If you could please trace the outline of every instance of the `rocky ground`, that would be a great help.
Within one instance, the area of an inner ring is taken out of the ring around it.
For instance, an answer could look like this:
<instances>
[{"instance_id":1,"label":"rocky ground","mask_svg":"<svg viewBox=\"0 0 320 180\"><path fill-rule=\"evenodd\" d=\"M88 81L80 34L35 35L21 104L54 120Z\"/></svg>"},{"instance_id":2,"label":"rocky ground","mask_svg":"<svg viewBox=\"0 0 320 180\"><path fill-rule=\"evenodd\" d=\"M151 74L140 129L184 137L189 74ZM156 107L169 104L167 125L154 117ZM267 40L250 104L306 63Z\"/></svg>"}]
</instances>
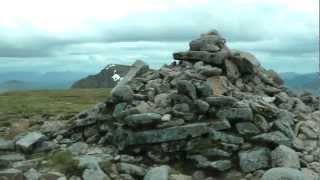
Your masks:
<instances>
[{"instance_id":1,"label":"rocky ground","mask_svg":"<svg viewBox=\"0 0 320 180\"><path fill-rule=\"evenodd\" d=\"M214 30L189 43L190 50L186 52L178 52L173 54L175 61L169 65L165 65L159 70L151 70L143 61L136 61L131 69L112 91L112 97L90 109L75 116L71 125L66 126L56 120L33 126L29 132L20 134L10 140L0 139L0 179L18 180L22 179L33 180L54 180L58 179L83 180L206 180L222 179L229 180L320 180L320 98L307 93L298 95L283 87L281 78L274 72L264 69L253 55L246 52L231 50L226 46L226 41Z\"/></svg>"}]
</instances>

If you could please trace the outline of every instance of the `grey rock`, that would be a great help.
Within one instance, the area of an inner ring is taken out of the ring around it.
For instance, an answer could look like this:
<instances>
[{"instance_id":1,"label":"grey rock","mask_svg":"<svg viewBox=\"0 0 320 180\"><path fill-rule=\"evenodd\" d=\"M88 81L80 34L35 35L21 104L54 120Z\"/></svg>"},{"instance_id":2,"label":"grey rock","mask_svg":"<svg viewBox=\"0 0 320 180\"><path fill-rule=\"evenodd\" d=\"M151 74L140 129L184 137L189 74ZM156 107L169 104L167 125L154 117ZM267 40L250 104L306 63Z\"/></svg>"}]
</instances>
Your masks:
<instances>
[{"instance_id":1,"label":"grey rock","mask_svg":"<svg viewBox=\"0 0 320 180\"><path fill-rule=\"evenodd\" d=\"M257 60L255 56L250 53L246 52L238 51L234 51L232 52L234 60L232 61L235 63L242 74L251 74L256 72L257 71L257 67L261 66L260 65L259 61Z\"/></svg>"},{"instance_id":2,"label":"grey rock","mask_svg":"<svg viewBox=\"0 0 320 180\"><path fill-rule=\"evenodd\" d=\"M253 113L251 109L252 108L246 107L239 107L235 108L227 107L228 108L223 108L217 111L217 117L224 119L225 118L229 120L238 120L251 121L253 118Z\"/></svg>"},{"instance_id":3,"label":"grey rock","mask_svg":"<svg viewBox=\"0 0 320 180\"><path fill-rule=\"evenodd\" d=\"M135 114L127 116L124 120L124 123L129 126L135 127L138 126L149 125L153 125L158 124L161 120L162 115L155 113L144 113L140 114Z\"/></svg>"},{"instance_id":4,"label":"grey rock","mask_svg":"<svg viewBox=\"0 0 320 180\"><path fill-rule=\"evenodd\" d=\"M244 141L245 140L241 137L225 133L226 132L215 131L217 130L211 130L210 133L209 138L215 141L224 142L222 143L238 144L242 144Z\"/></svg>"},{"instance_id":5,"label":"grey rock","mask_svg":"<svg viewBox=\"0 0 320 180\"><path fill-rule=\"evenodd\" d=\"M31 159L33 160L20 161L14 162L12 165L13 168L20 170L24 172L30 170L28 169L36 168L37 168L37 167L40 163L40 159Z\"/></svg>"},{"instance_id":6,"label":"grey rock","mask_svg":"<svg viewBox=\"0 0 320 180\"><path fill-rule=\"evenodd\" d=\"M40 128L40 132L44 133L45 134L53 134L61 130L65 127L65 123L64 125L63 121L58 121L59 120L55 121L45 121L43 125Z\"/></svg>"},{"instance_id":7,"label":"grey rock","mask_svg":"<svg viewBox=\"0 0 320 180\"><path fill-rule=\"evenodd\" d=\"M25 156L23 154L15 153L9 153L11 154L6 154L0 155L0 168L6 168L12 165L13 162L21 161L25 160Z\"/></svg>"},{"instance_id":8,"label":"grey rock","mask_svg":"<svg viewBox=\"0 0 320 180\"><path fill-rule=\"evenodd\" d=\"M131 102L133 99L133 95L134 93L130 86L126 85L122 85L124 86L120 86L113 89L112 94L112 98L117 102Z\"/></svg>"},{"instance_id":9,"label":"grey rock","mask_svg":"<svg viewBox=\"0 0 320 180\"><path fill-rule=\"evenodd\" d=\"M118 168L121 174L122 173L129 174L133 176L138 176L142 177L145 176L146 172L147 171L143 168L139 166L133 164L125 163L120 163L118 167L120 168Z\"/></svg>"},{"instance_id":10,"label":"grey rock","mask_svg":"<svg viewBox=\"0 0 320 180\"><path fill-rule=\"evenodd\" d=\"M177 80L176 88L177 86L178 93L186 95L192 99L196 99L197 95L196 93L196 89L194 85L189 81L185 80L179 80L178 82Z\"/></svg>"},{"instance_id":11,"label":"grey rock","mask_svg":"<svg viewBox=\"0 0 320 180\"><path fill-rule=\"evenodd\" d=\"M229 59L226 59L225 62L226 73L228 78L234 81L238 79L240 76L241 75L237 67L233 61Z\"/></svg>"},{"instance_id":12,"label":"grey rock","mask_svg":"<svg viewBox=\"0 0 320 180\"><path fill-rule=\"evenodd\" d=\"M298 169L288 168L283 167L281 168L274 168L270 169L267 171L265 173L262 177L261 180L308 180L301 171L297 170Z\"/></svg>"},{"instance_id":13,"label":"grey rock","mask_svg":"<svg viewBox=\"0 0 320 180\"><path fill-rule=\"evenodd\" d=\"M25 151L29 151L32 150L33 146L34 145L43 141L47 139L47 137L41 133L37 132L30 132L28 133L16 141L16 146L21 149Z\"/></svg>"},{"instance_id":14,"label":"grey rock","mask_svg":"<svg viewBox=\"0 0 320 180\"><path fill-rule=\"evenodd\" d=\"M39 180L39 179L41 175L38 171L32 168L30 169L24 173L24 178L25 176L26 180Z\"/></svg>"},{"instance_id":15,"label":"grey rock","mask_svg":"<svg viewBox=\"0 0 320 180\"><path fill-rule=\"evenodd\" d=\"M210 169L218 171L225 171L231 168L232 166L232 162L228 160L224 160L210 161L205 157L201 155L191 155L193 156L189 156L188 159L192 160L196 163L196 167L199 168Z\"/></svg>"},{"instance_id":16,"label":"grey rock","mask_svg":"<svg viewBox=\"0 0 320 180\"><path fill-rule=\"evenodd\" d=\"M39 179L40 180L59 180L66 177L65 176L65 175L61 173L57 172L47 172L43 174L42 174Z\"/></svg>"},{"instance_id":17,"label":"grey rock","mask_svg":"<svg viewBox=\"0 0 320 180\"><path fill-rule=\"evenodd\" d=\"M100 169L86 169L83 173L82 177L83 179L84 180L110 180L110 178Z\"/></svg>"},{"instance_id":18,"label":"grey rock","mask_svg":"<svg viewBox=\"0 0 320 180\"><path fill-rule=\"evenodd\" d=\"M149 170L146 175L145 174L144 180L169 180L169 172L170 168L167 166L159 166L161 167L156 167Z\"/></svg>"},{"instance_id":19,"label":"grey rock","mask_svg":"<svg viewBox=\"0 0 320 180\"><path fill-rule=\"evenodd\" d=\"M34 148L34 152L37 153L44 152L48 152L59 148L60 146L56 143L53 141L44 141L42 142Z\"/></svg>"},{"instance_id":20,"label":"grey rock","mask_svg":"<svg viewBox=\"0 0 320 180\"><path fill-rule=\"evenodd\" d=\"M257 126L250 122L241 122L236 124L236 128L239 133L239 134L244 135L255 135L260 133L260 131Z\"/></svg>"},{"instance_id":21,"label":"grey rock","mask_svg":"<svg viewBox=\"0 0 320 180\"><path fill-rule=\"evenodd\" d=\"M190 137L193 138L198 137L209 132L208 125L209 124L203 123L196 123L192 124L188 124L188 125L169 128L163 129L154 130L146 131L139 132L128 135L126 141L127 145L134 145L149 144L165 142L169 141L173 141L182 140Z\"/></svg>"},{"instance_id":22,"label":"grey rock","mask_svg":"<svg viewBox=\"0 0 320 180\"><path fill-rule=\"evenodd\" d=\"M145 72L149 69L148 65L146 65L143 61L139 60L138 60L134 62L134 63L127 74L123 77L123 79L119 82L118 83L113 89L111 93L112 94L120 88L121 90L122 86L123 86L127 85L129 82L133 80L136 76Z\"/></svg>"},{"instance_id":23,"label":"grey rock","mask_svg":"<svg viewBox=\"0 0 320 180\"><path fill-rule=\"evenodd\" d=\"M241 170L246 173L256 171L256 170L270 167L269 163L270 157L270 150L267 148L259 147L254 149L246 151L240 151L239 154L239 162Z\"/></svg>"},{"instance_id":24,"label":"grey rock","mask_svg":"<svg viewBox=\"0 0 320 180\"><path fill-rule=\"evenodd\" d=\"M204 66L199 70L199 74L200 74L207 77L215 76L223 74L222 73L222 69L215 67L208 66Z\"/></svg>"},{"instance_id":25,"label":"grey rock","mask_svg":"<svg viewBox=\"0 0 320 180\"><path fill-rule=\"evenodd\" d=\"M217 131L230 129L231 127L231 125L229 121L225 119L221 120L218 120L211 122L209 126L211 126L209 127Z\"/></svg>"},{"instance_id":26,"label":"grey rock","mask_svg":"<svg viewBox=\"0 0 320 180\"><path fill-rule=\"evenodd\" d=\"M228 170L232 168L232 162L229 160L216 160L218 161L214 161L209 163L209 167L213 168L215 170L220 171L224 171Z\"/></svg>"},{"instance_id":27,"label":"grey rock","mask_svg":"<svg viewBox=\"0 0 320 180\"><path fill-rule=\"evenodd\" d=\"M306 168L302 168L302 170L301 170L305 176L307 178L305 179L312 180L318 180L320 179L320 175L310 169Z\"/></svg>"},{"instance_id":28,"label":"grey rock","mask_svg":"<svg viewBox=\"0 0 320 180\"><path fill-rule=\"evenodd\" d=\"M22 180L24 179L23 175L21 171L16 169L4 169L6 170L1 170L0 173L0 178L6 180Z\"/></svg>"},{"instance_id":29,"label":"grey rock","mask_svg":"<svg viewBox=\"0 0 320 180\"><path fill-rule=\"evenodd\" d=\"M211 87L207 83L203 83L201 84L196 84L196 87L197 93L199 97L203 97L203 98L211 96L213 91Z\"/></svg>"},{"instance_id":30,"label":"grey rock","mask_svg":"<svg viewBox=\"0 0 320 180\"><path fill-rule=\"evenodd\" d=\"M14 149L14 142L10 140L7 140L0 138L0 151L13 151Z\"/></svg>"},{"instance_id":31,"label":"grey rock","mask_svg":"<svg viewBox=\"0 0 320 180\"><path fill-rule=\"evenodd\" d=\"M261 135L257 135L253 137L252 136L252 140L265 143L268 143L280 145L285 145L291 147L292 144L290 139L281 132L279 131L272 131L272 132L260 134Z\"/></svg>"},{"instance_id":32,"label":"grey rock","mask_svg":"<svg viewBox=\"0 0 320 180\"><path fill-rule=\"evenodd\" d=\"M204 150L200 152L201 154L202 155L208 158L214 157L217 158L227 158L231 157L231 153L228 152L221 149L215 148L211 148Z\"/></svg>"},{"instance_id":33,"label":"grey rock","mask_svg":"<svg viewBox=\"0 0 320 180\"><path fill-rule=\"evenodd\" d=\"M155 96L154 100L156 107L160 107L164 108L169 106L171 101L172 100L168 97L170 97L168 93L161 93L163 94L159 94Z\"/></svg>"},{"instance_id":34,"label":"grey rock","mask_svg":"<svg viewBox=\"0 0 320 180\"><path fill-rule=\"evenodd\" d=\"M199 99L194 102L196 109L197 112L201 114L205 114L209 109L210 105L205 101Z\"/></svg>"},{"instance_id":35,"label":"grey rock","mask_svg":"<svg viewBox=\"0 0 320 180\"><path fill-rule=\"evenodd\" d=\"M220 50L224 45L225 41L224 39L217 35L206 35L194 40L192 40L189 44L191 52L192 51L203 51L216 52Z\"/></svg>"},{"instance_id":36,"label":"grey rock","mask_svg":"<svg viewBox=\"0 0 320 180\"><path fill-rule=\"evenodd\" d=\"M196 170L198 171L195 171L192 175L192 179L195 180L204 180L206 177L206 175L204 171Z\"/></svg>"},{"instance_id":37,"label":"grey rock","mask_svg":"<svg viewBox=\"0 0 320 180\"><path fill-rule=\"evenodd\" d=\"M263 118L265 117L259 114L258 114L254 116L253 123L259 127L263 132L268 132L270 129L271 128L269 124L265 118Z\"/></svg>"},{"instance_id":38,"label":"grey rock","mask_svg":"<svg viewBox=\"0 0 320 180\"><path fill-rule=\"evenodd\" d=\"M293 126L294 122L293 123L294 115L286 111L280 111L280 115L279 113L277 120L274 123L275 127L280 131L282 132L287 136L292 139L295 135L293 130L291 126Z\"/></svg>"},{"instance_id":39,"label":"grey rock","mask_svg":"<svg viewBox=\"0 0 320 180\"><path fill-rule=\"evenodd\" d=\"M207 102L212 106L223 107L228 106L232 106L236 104L237 100L237 99L234 98L229 96L215 96L217 97L211 96L213 97L208 97L206 98L206 102Z\"/></svg>"},{"instance_id":40,"label":"grey rock","mask_svg":"<svg viewBox=\"0 0 320 180\"><path fill-rule=\"evenodd\" d=\"M223 50L218 52L212 53L214 52L200 51L193 51L181 52L177 52L173 54L173 58L177 60L192 61L190 62L198 61L202 61L209 64L216 65L222 64L224 59L226 59L230 54L231 53L227 50Z\"/></svg>"},{"instance_id":41,"label":"grey rock","mask_svg":"<svg viewBox=\"0 0 320 180\"><path fill-rule=\"evenodd\" d=\"M181 174L174 174L170 176L170 180L192 180L192 177L190 176L185 175Z\"/></svg>"},{"instance_id":42,"label":"grey rock","mask_svg":"<svg viewBox=\"0 0 320 180\"><path fill-rule=\"evenodd\" d=\"M300 168L300 161L298 153L296 152L292 149L286 146L282 145L281 145L271 152L271 161L272 167L281 167L296 168Z\"/></svg>"},{"instance_id":43,"label":"grey rock","mask_svg":"<svg viewBox=\"0 0 320 180\"><path fill-rule=\"evenodd\" d=\"M68 149L72 154L77 156L78 155L83 155L87 153L89 148L89 145L87 143L81 142L77 142L68 147Z\"/></svg>"}]
</instances>

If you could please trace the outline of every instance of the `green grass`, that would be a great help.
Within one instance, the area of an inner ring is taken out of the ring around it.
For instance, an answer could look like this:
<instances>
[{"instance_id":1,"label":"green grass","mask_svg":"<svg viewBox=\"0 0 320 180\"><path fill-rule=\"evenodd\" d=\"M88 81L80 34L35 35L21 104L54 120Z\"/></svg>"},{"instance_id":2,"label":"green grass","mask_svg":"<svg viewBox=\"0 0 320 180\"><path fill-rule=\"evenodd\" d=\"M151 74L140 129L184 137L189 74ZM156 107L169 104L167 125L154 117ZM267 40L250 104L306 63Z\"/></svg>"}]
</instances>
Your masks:
<instances>
[{"instance_id":1,"label":"green grass","mask_svg":"<svg viewBox=\"0 0 320 180\"><path fill-rule=\"evenodd\" d=\"M71 115L77 113L86 109L92 106L98 102L105 100L110 94L110 89L71 89L67 90L47 90L25 91L8 92L0 94L0 124L2 120L6 120L18 118L29 117L46 114L49 115Z\"/></svg>"}]
</instances>

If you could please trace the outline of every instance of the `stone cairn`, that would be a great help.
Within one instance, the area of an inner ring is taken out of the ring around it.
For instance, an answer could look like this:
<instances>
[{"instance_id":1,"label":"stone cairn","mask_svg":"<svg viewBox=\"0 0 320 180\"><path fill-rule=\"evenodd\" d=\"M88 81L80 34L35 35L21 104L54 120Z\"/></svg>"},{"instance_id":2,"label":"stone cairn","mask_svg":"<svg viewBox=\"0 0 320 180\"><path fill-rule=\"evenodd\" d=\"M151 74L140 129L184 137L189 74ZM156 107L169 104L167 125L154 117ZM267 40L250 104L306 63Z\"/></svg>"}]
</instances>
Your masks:
<instances>
[{"instance_id":1,"label":"stone cairn","mask_svg":"<svg viewBox=\"0 0 320 180\"><path fill-rule=\"evenodd\" d=\"M228 177L229 172L238 172L238 179L258 179L264 174L263 180L277 180L282 178L295 179L306 179L319 177L320 171L320 102L319 98L306 93L301 95L296 94L283 87L281 78L273 71L264 69L259 63L255 56L246 52L231 50L227 47L225 39L221 37L217 31L211 31L190 42L190 51L173 53L174 62L169 65L165 65L158 70L151 70L144 62L137 60L127 74L112 91L112 96L104 102L97 105L93 108L77 115L73 124L68 130L57 133L53 137L59 137L57 141L69 145L75 142L84 142L105 147L111 147L112 157L133 157L130 162L136 165L121 163L118 168L126 173L126 178L150 180L167 180L169 176L168 168L188 175L170 176L172 180L186 179L203 180L208 176L220 179L237 179L234 173L232 177ZM111 177L115 179L122 179L114 173ZM207 175L200 174L198 170ZM161 166L156 168L148 167Z\"/></svg>"}]
</instances>

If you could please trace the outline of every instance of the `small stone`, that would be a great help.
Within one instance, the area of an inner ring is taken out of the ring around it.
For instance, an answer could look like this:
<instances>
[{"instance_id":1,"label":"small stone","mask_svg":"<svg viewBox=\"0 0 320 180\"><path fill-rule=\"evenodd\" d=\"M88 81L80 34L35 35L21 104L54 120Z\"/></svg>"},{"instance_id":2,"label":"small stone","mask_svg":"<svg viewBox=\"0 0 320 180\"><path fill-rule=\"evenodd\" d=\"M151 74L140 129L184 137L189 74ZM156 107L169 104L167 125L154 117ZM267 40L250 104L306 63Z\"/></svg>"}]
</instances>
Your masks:
<instances>
[{"instance_id":1,"label":"small stone","mask_svg":"<svg viewBox=\"0 0 320 180\"><path fill-rule=\"evenodd\" d=\"M311 179L307 179L302 172L296 169L283 167L281 168L274 168L270 169L262 176L261 180L309 180Z\"/></svg>"},{"instance_id":2,"label":"small stone","mask_svg":"<svg viewBox=\"0 0 320 180\"><path fill-rule=\"evenodd\" d=\"M255 135L260 133L260 131L253 123L247 122L240 122L242 123L237 123L236 125L237 131L240 133L238 134L245 135Z\"/></svg>"},{"instance_id":3,"label":"small stone","mask_svg":"<svg viewBox=\"0 0 320 180\"><path fill-rule=\"evenodd\" d=\"M276 149L272 151L271 156L272 167L281 167L296 168L300 168L300 160L298 154L292 149L288 147L283 145L279 145Z\"/></svg>"},{"instance_id":4,"label":"small stone","mask_svg":"<svg viewBox=\"0 0 320 180\"><path fill-rule=\"evenodd\" d=\"M186 95L192 99L196 99L197 94L196 93L196 89L194 85L189 81L185 80L179 80L176 85L177 87L178 93Z\"/></svg>"},{"instance_id":5,"label":"small stone","mask_svg":"<svg viewBox=\"0 0 320 180\"><path fill-rule=\"evenodd\" d=\"M153 125L158 123L161 122L161 115L156 113L143 113L141 114L135 114L127 116L124 120L125 124L126 124L133 127L147 125Z\"/></svg>"},{"instance_id":6,"label":"small stone","mask_svg":"<svg viewBox=\"0 0 320 180\"><path fill-rule=\"evenodd\" d=\"M146 175L145 174L144 180L169 180L169 172L170 168L167 166L159 166L161 167L156 167L149 170Z\"/></svg>"},{"instance_id":7,"label":"small stone","mask_svg":"<svg viewBox=\"0 0 320 180\"><path fill-rule=\"evenodd\" d=\"M210 105L205 101L199 99L194 102L194 103L196 107L196 111L200 113L201 114L205 114L209 109Z\"/></svg>"},{"instance_id":8,"label":"small stone","mask_svg":"<svg viewBox=\"0 0 320 180\"><path fill-rule=\"evenodd\" d=\"M241 170L246 173L255 171L259 169L267 168L269 167L270 151L268 148L259 147L254 149L246 151L240 151L239 154L239 161Z\"/></svg>"},{"instance_id":9,"label":"small stone","mask_svg":"<svg viewBox=\"0 0 320 180\"><path fill-rule=\"evenodd\" d=\"M161 117L161 121L170 121L172 119L172 115L170 114L166 114Z\"/></svg>"}]
</instances>

